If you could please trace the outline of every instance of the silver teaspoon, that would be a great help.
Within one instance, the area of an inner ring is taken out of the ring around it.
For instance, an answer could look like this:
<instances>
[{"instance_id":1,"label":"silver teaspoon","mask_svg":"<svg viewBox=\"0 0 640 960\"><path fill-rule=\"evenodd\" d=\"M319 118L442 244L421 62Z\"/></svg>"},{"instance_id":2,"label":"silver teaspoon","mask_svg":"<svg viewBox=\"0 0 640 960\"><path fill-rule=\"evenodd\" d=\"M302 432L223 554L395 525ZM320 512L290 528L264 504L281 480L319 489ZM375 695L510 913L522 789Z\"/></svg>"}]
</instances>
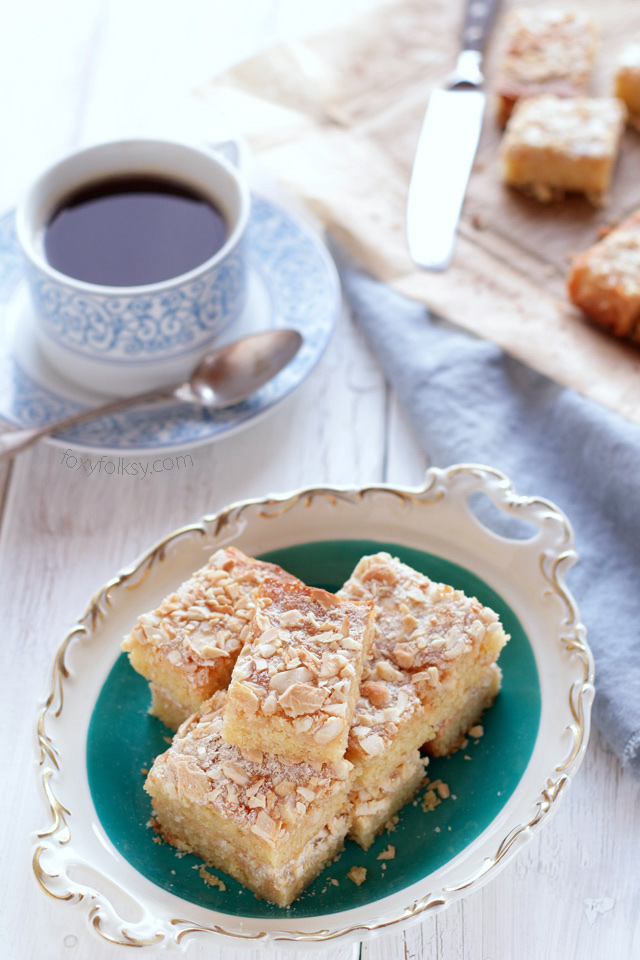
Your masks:
<instances>
[{"instance_id":1,"label":"silver teaspoon","mask_svg":"<svg viewBox=\"0 0 640 960\"><path fill-rule=\"evenodd\" d=\"M304 340L298 331L291 329L279 329L266 331L245 337L206 355L195 368L188 381L159 388L140 394L115 400L103 405L39 427L18 429L0 435L0 459L11 456L25 449L44 437L70 428L76 425L144 403L174 398L184 402L213 409L228 407L245 399L270 380L292 360Z\"/></svg>"}]
</instances>

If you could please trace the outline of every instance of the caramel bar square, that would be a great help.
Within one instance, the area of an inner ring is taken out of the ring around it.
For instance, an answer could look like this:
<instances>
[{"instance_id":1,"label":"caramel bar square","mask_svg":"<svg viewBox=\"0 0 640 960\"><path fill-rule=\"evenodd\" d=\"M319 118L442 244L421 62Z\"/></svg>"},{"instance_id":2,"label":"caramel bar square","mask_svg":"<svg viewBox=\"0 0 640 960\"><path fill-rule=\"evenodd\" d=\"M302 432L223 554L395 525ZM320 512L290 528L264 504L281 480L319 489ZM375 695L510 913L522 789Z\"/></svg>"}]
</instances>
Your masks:
<instances>
[{"instance_id":1,"label":"caramel bar square","mask_svg":"<svg viewBox=\"0 0 640 960\"><path fill-rule=\"evenodd\" d=\"M630 123L640 130L640 35L624 48L621 54L615 78L615 95L623 101L627 107Z\"/></svg>"},{"instance_id":2,"label":"caramel bar square","mask_svg":"<svg viewBox=\"0 0 640 960\"><path fill-rule=\"evenodd\" d=\"M222 732L225 692L218 693L180 727L170 748L156 759L145 782L145 790L151 795L156 827L165 839L179 849L199 855L210 865L226 872L260 896L280 906L287 907L341 849L351 819L347 799L351 784L351 765L343 760L333 765L314 763L289 764L255 749L243 752L222 740Z\"/></svg>"},{"instance_id":3,"label":"caramel bar square","mask_svg":"<svg viewBox=\"0 0 640 960\"><path fill-rule=\"evenodd\" d=\"M563 197L567 193L582 193L595 205L602 205L606 202L625 122L626 108L618 98L595 98L561 99L550 95L521 101L513 112L506 129L501 146L502 175L505 183L531 194L542 203Z\"/></svg>"},{"instance_id":4,"label":"caramel bar square","mask_svg":"<svg viewBox=\"0 0 640 960\"><path fill-rule=\"evenodd\" d=\"M522 7L511 11L505 19L503 53L496 83L499 122L504 126L508 120L515 105L522 98L549 94L561 97L575 98L586 94L589 76L593 66L597 43L597 30L591 19L584 12Z\"/></svg>"},{"instance_id":5,"label":"caramel bar square","mask_svg":"<svg viewBox=\"0 0 640 960\"><path fill-rule=\"evenodd\" d=\"M574 259L568 279L568 291L571 301L586 313L589 317L614 335L640 342L640 209L599 241Z\"/></svg>"},{"instance_id":6,"label":"caramel bar square","mask_svg":"<svg viewBox=\"0 0 640 960\"><path fill-rule=\"evenodd\" d=\"M475 723L497 693L496 678L499 686L500 673L495 664L508 638L495 611L451 586L435 582L384 551L361 559L338 595L373 601L375 609L372 660L361 690L370 703L358 702L357 722L351 729L347 756L356 766L359 778L366 786L372 782L367 764L379 778L389 774L385 761L400 761L401 756L422 742L429 753L451 752L459 747L467 729ZM385 685L391 705L403 698L399 723L392 711L385 713L385 694L377 689ZM379 706L371 702L372 681L375 685Z\"/></svg>"},{"instance_id":7,"label":"caramel bar square","mask_svg":"<svg viewBox=\"0 0 640 960\"><path fill-rule=\"evenodd\" d=\"M164 600L157 609L142 615L122 644L134 669L149 681L152 695L151 711L173 730L216 691L228 685L236 659L248 634L250 622L255 608L254 593L266 576L293 582L297 580L276 565L249 558L234 547L217 550L203 567Z\"/></svg>"},{"instance_id":8,"label":"caramel bar square","mask_svg":"<svg viewBox=\"0 0 640 960\"><path fill-rule=\"evenodd\" d=\"M267 578L257 592L257 607L247 642L236 662L229 691L224 723L224 738L244 749L255 746L267 752L287 757L293 761L312 760L331 763L344 757L348 735L356 704L364 659L369 650L373 628L373 606L368 600L363 603L337 597L323 590Z\"/></svg>"}]
</instances>

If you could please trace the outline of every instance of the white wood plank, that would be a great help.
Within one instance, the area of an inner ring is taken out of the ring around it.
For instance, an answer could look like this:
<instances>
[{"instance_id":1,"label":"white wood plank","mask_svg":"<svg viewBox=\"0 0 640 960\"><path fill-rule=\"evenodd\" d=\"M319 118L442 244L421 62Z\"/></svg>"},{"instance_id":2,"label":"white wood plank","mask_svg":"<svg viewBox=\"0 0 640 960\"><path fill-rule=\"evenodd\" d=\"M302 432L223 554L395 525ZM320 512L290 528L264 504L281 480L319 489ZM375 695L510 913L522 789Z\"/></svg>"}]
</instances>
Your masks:
<instances>
[{"instance_id":1,"label":"white wood plank","mask_svg":"<svg viewBox=\"0 0 640 960\"><path fill-rule=\"evenodd\" d=\"M386 469L385 481L394 484L409 486L416 486L422 483L426 472L431 462L427 452L422 450L409 423L406 414L400 406L395 395L391 391L388 402L388 422Z\"/></svg>"}]
</instances>

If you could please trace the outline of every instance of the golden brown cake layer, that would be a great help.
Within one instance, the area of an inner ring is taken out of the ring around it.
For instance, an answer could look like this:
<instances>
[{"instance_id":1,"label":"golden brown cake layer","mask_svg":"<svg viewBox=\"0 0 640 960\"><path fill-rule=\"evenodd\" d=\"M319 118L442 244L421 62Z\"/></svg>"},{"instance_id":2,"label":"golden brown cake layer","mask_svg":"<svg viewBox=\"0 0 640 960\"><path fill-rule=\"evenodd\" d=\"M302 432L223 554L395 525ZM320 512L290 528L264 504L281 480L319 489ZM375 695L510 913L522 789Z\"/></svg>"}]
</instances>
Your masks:
<instances>
[{"instance_id":1,"label":"golden brown cake layer","mask_svg":"<svg viewBox=\"0 0 640 960\"><path fill-rule=\"evenodd\" d=\"M352 792L349 798L351 805L351 825L349 831L349 837L355 840L365 850L369 849L375 838L383 829L392 816L413 797L423 781L427 758L421 758L418 751L414 750L399 764L393 769L390 775L371 788L359 787Z\"/></svg>"},{"instance_id":2,"label":"golden brown cake layer","mask_svg":"<svg viewBox=\"0 0 640 960\"><path fill-rule=\"evenodd\" d=\"M372 600L375 612L372 658L365 663L359 698L345 756L353 763L356 785L374 792L415 749L439 737L440 753L456 750L466 731L478 718L478 694L500 672L493 666L508 639L494 611L451 587L434 582L385 552L362 558L338 595Z\"/></svg>"},{"instance_id":3,"label":"golden brown cake layer","mask_svg":"<svg viewBox=\"0 0 640 960\"><path fill-rule=\"evenodd\" d=\"M640 342L640 211L636 211L618 227L614 229L599 242L580 254L574 259L568 279L569 298L592 319L614 335Z\"/></svg>"},{"instance_id":4,"label":"golden brown cake layer","mask_svg":"<svg viewBox=\"0 0 640 960\"><path fill-rule=\"evenodd\" d=\"M435 724L435 735L423 745L427 753L433 756L442 756L450 754L461 748L469 731L480 719L484 711L492 705L500 689L502 673L497 664L489 664L475 680L473 684L460 695L454 695L445 716Z\"/></svg>"},{"instance_id":5,"label":"golden brown cake layer","mask_svg":"<svg viewBox=\"0 0 640 960\"><path fill-rule=\"evenodd\" d=\"M257 609L246 644L237 661L229 689L223 732L226 740L243 748L255 746L266 752L288 757L292 761L315 760L321 762L334 762L344 757L348 735L355 708L364 658L371 645L373 610L370 602L361 603L339 598L325 591L300 584L266 580L257 593Z\"/></svg>"},{"instance_id":6,"label":"golden brown cake layer","mask_svg":"<svg viewBox=\"0 0 640 960\"><path fill-rule=\"evenodd\" d=\"M248 625L253 615L255 591L267 576L297 583L295 578L275 565L250 558L234 547L217 550L206 564L161 603L158 608L141 616L122 645L135 669L154 684L152 710L171 727L182 710L187 716L216 691L228 685L236 658L248 634Z\"/></svg>"},{"instance_id":7,"label":"golden brown cake layer","mask_svg":"<svg viewBox=\"0 0 640 960\"><path fill-rule=\"evenodd\" d=\"M149 681L149 688L151 695L151 704L149 710L150 714L157 717L170 729L175 731L194 711L175 699L167 689Z\"/></svg>"},{"instance_id":8,"label":"golden brown cake layer","mask_svg":"<svg viewBox=\"0 0 640 960\"><path fill-rule=\"evenodd\" d=\"M359 697L349 736L346 757L354 766L354 779L360 785L374 789L391 775L392 771L414 750L436 734L430 714L425 708L408 674L400 670L388 660L383 659L365 664Z\"/></svg>"},{"instance_id":9,"label":"golden brown cake layer","mask_svg":"<svg viewBox=\"0 0 640 960\"><path fill-rule=\"evenodd\" d=\"M625 105L618 98L594 98L562 99L550 96L522 100L513 112L506 129L501 146L502 175L505 183L530 193L543 203L557 199L568 193L582 193L594 204L601 205L606 201L626 117Z\"/></svg>"},{"instance_id":10,"label":"golden brown cake layer","mask_svg":"<svg viewBox=\"0 0 640 960\"><path fill-rule=\"evenodd\" d=\"M156 815L159 831L165 840L182 850L200 855L212 866L224 871L261 897L281 907L289 906L333 858L341 852L350 821L350 813L346 810L338 814L313 837L308 841L299 854L278 867L253 855L222 836L203 839L197 824L177 811L160 797L157 802Z\"/></svg>"},{"instance_id":11,"label":"golden brown cake layer","mask_svg":"<svg viewBox=\"0 0 640 960\"><path fill-rule=\"evenodd\" d=\"M351 765L344 760L332 765L316 763L291 764L255 749L243 752L222 740L222 717L225 693L220 691L179 729L170 748L155 760L145 783L145 790L151 795L157 819L172 835L212 862L216 844L223 839L276 870L300 855L305 845L342 810L350 787Z\"/></svg>"}]
</instances>

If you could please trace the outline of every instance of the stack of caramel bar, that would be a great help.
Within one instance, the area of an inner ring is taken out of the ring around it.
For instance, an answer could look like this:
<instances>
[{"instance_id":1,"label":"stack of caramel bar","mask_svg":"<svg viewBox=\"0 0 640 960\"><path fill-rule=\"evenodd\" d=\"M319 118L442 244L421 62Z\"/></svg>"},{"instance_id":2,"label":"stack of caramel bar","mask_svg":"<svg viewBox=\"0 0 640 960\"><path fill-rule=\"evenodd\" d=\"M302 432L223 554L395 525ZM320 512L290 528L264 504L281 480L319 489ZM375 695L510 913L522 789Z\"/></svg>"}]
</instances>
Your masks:
<instances>
[{"instance_id":1,"label":"stack of caramel bar","mask_svg":"<svg viewBox=\"0 0 640 960\"><path fill-rule=\"evenodd\" d=\"M363 558L337 595L306 585L274 565L248 558L232 547L216 552L209 562L153 612L142 616L124 643L134 667L150 681L153 712L172 728L182 722L170 749L155 760L144 788L152 795L156 825L166 840L227 872L261 896L283 907L288 905L342 848L347 834L367 849L392 815L413 796L423 778L424 762L418 748L440 755L455 750L499 690L500 672L495 662L507 638L495 613L453 588L435 583L385 553Z\"/></svg>"}]
</instances>

